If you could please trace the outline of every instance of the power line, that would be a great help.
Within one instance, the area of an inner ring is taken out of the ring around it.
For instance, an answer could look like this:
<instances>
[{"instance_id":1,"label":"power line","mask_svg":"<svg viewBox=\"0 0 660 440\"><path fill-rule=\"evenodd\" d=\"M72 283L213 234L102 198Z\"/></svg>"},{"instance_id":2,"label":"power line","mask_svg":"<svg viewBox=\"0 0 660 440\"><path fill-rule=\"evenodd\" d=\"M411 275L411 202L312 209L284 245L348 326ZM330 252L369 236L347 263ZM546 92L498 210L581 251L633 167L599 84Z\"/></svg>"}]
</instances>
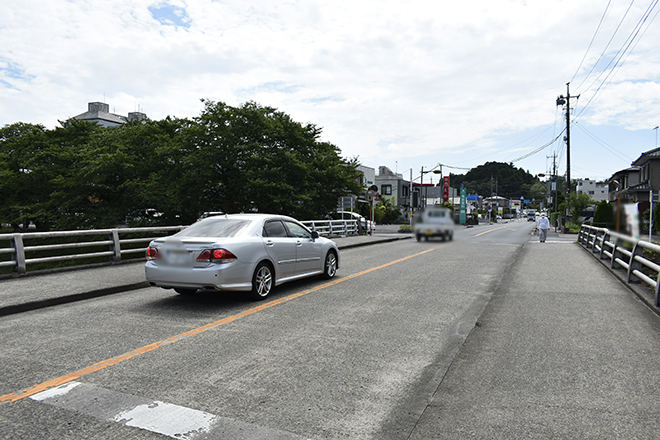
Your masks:
<instances>
[{"instance_id":1,"label":"power line","mask_svg":"<svg viewBox=\"0 0 660 440\"><path fill-rule=\"evenodd\" d=\"M635 0L632 0L625 13L621 19L610 39L598 58L593 64L589 72L578 86L577 89L579 90L580 88L589 77L595 68L602 59L624 21L633 5ZM599 75L594 82L601 76ZM604 71L608 68L606 67Z\"/></svg>"},{"instance_id":2,"label":"power line","mask_svg":"<svg viewBox=\"0 0 660 440\"><path fill-rule=\"evenodd\" d=\"M536 149L522 156L511 161L508 162L513 163L520 161L540 152L541 151L549 146L559 139L566 130L565 129L560 132L560 134L551 141Z\"/></svg>"},{"instance_id":3,"label":"power line","mask_svg":"<svg viewBox=\"0 0 660 440\"><path fill-rule=\"evenodd\" d=\"M569 82L573 81L577 75L588 53L592 46L604 20L608 13L611 2L611 0L609 0L605 10L601 19L585 53L577 69L573 76ZM600 57L596 62L587 76L592 72L595 65L599 62L603 55L602 53ZM586 81L586 76L585 79Z\"/></svg>"},{"instance_id":4,"label":"power line","mask_svg":"<svg viewBox=\"0 0 660 440\"><path fill-rule=\"evenodd\" d=\"M605 72L609 72L607 74L589 100L576 117L577 118L582 115L600 92L609 84L607 81L623 64L622 62L628 57L632 43L635 42L634 48L639 41L637 37L640 31L657 5L660 0L654 0L647 8L644 14L622 46L605 68L588 88L591 88ZM642 34L642 36L658 15L657 11L655 15L651 20ZM607 70L612 64L614 62L614 66L611 69Z\"/></svg>"},{"instance_id":5,"label":"power line","mask_svg":"<svg viewBox=\"0 0 660 440\"><path fill-rule=\"evenodd\" d=\"M615 156L624 161L628 161L632 162L633 159L624 154L605 142L589 131L580 124L575 123L574 126L576 126L588 136L599 144Z\"/></svg>"}]
</instances>

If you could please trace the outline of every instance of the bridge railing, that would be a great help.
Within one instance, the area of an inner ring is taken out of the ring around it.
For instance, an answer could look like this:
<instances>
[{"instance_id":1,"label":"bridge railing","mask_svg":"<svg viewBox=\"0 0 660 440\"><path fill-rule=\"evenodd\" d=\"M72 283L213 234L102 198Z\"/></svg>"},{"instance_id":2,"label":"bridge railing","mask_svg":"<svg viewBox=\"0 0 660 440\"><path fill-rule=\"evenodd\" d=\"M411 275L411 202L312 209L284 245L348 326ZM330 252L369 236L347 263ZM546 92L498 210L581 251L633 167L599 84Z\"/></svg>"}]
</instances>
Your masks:
<instances>
[{"instance_id":1,"label":"bridge railing","mask_svg":"<svg viewBox=\"0 0 660 440\"><path fill-rule=\"evenodd\" d=\"M25 273L28 265L35 265L41 263L53 263L65 261L84 260L81 264L86 264L90 261L96 261L100 259L113 262L119 262L124 257L134 254L144 254L148 243L155 238L181 231L185 226L167 227L127 228L26 233L0 234L0 258L0 268L10 267L12 272Z\"/></svg>"},{"instance_id":2,"label":"bridge railing","mask_svg":"<svg viewBox=\"0 0 660 440\"><path fill-rule=\"evenodd\" d=\"M314 220L310 221L303 221L301 222L311 230L315 230L322 236L330 237L348 235L355 235L359 234L359 228L356 220Z\"/></svg>"},{"instance_id":3,"label":"bridge railing","mask_svg":"<svg viewBox=\"0 0 660 440\"><path fill-rule=\"evenodd\" d=\"M188 226L172 226L168 227L125 228L45 232L0 234L0 274L16 273L21 274L27 272L28 264L32 267L53 267L60 262L68 267L85 265L95 263L119 262L127 258L139 258L144 256L148 243L156 238L176 233ZM315 220L301 222L309 228L317 231L320 235L328 237L359 234L356 220Z\"/></svg>"},{"instance_id":4,"label":"bridge railing","mask_svg":"<svg viewBox=\"0 0 660 440\"><path fill-rule=\"evenodd\" d=\"M650 242L636 239L627 235L617 233L606 228L601 228L583 224L578 235L578 243L598 255L601 260L608 260L611 270L622 270L627 273L626 278L627 283L643 282L651 287L655 292L654 306L660 306L660 266L644 256L644 249L660 254L660 246Z\"/></svg>"}]
</instances>

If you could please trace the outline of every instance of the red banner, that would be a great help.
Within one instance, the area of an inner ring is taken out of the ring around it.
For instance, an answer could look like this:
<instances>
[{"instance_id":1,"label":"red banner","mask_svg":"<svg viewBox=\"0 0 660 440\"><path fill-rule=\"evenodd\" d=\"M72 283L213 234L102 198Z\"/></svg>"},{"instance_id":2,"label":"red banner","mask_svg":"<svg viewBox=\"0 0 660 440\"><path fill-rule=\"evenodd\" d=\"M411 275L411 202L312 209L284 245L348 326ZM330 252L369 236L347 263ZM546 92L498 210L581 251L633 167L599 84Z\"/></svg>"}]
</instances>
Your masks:
<instances>
[{"instance_id":1,"label":"red banner","mask_svg":"<svg viewBox=\"0 0 660 440\"><path fill-rule=\"evenodd\" d=\"M450 180L449 176L444 176L443 181L443 201L449 201L449 186Z\"/></svg>"}]
</instances>

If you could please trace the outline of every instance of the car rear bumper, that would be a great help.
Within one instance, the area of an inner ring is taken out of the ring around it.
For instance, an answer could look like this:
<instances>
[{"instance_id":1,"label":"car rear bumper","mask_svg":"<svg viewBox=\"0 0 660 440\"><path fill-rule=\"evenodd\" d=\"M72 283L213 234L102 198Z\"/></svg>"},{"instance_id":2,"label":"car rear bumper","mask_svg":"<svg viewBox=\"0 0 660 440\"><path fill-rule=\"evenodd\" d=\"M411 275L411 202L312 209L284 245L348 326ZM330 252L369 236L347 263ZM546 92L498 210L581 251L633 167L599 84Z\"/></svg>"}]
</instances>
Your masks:
<instances>
[{"instance_id":1,"label":"car rear bumper","mask_svg":"<svg viewBox=\"0 0 660 440\"><path fill-rule=\"evenodd\" d=\"M166 266L158 265L152 261L148 261L145 266L145 274L147 282L151 285L166 288L205 289L235 291L250 291L252 287L251 283L252 273L241 268L243 265L223 264L212 264L206 267L188 267Z\"/></svg>"}]
</instances>

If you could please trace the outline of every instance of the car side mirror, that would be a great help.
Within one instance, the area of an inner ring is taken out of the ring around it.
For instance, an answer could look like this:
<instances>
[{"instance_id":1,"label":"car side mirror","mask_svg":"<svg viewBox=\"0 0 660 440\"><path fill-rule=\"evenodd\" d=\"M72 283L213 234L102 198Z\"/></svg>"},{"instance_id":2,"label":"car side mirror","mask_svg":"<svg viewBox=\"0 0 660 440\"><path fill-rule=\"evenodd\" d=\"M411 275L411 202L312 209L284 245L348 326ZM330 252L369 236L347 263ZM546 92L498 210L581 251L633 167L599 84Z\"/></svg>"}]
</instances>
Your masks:
<instances>
[{"instance_id":1,"label":"car side mirror","mask_svg":"<svg viewBox=\"0 0 660 440\"><path fill-rule=\"evenodd\" d=\"M319 235L317 231L312 231L311 234L312 239L315 240L319 238Z\"/></svg>"}]
</instances>

